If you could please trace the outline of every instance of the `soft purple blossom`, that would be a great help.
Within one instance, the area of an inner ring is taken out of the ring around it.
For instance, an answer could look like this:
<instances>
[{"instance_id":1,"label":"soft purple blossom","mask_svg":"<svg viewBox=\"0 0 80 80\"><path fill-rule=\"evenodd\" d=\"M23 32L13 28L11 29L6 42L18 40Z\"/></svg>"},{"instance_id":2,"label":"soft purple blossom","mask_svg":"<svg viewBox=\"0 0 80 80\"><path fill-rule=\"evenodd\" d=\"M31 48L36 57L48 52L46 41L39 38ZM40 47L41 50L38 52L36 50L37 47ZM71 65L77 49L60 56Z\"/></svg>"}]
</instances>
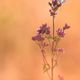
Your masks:
<instances>
[{"instance_id":1,"label":"soft purple blossom","mask_svg":"<svg viewBox=\"0 0 80 80\"><path fill-rule=\"evenodd\" d=\"M65 34L63 29L59 28L58 28L57 32L56 30L58 36L60 37L64 37Z\"/></svg>"},{"instance_id":2,"label":"soft purple blossom","mask_svg":"<svg viewBox=\"0 0 80 80\"><path fill-rule=\"evenodd\" d=\"M45 38L41 37L42 36L38 34L38 35L32 37L32 40L34 41L38 40L36 41L43 41L44 39Z\"/></svg>"},{"instance_id":3,"label":"soft purple blossom","mask_svg":"<svg viewBox=\"0 0 80 80\"><path fill-rule=\"evenodd\" d=\"M69 29L71 27L67 24L65 24L65 27L64 25L63 30Z\"/></svg>"},{"instance_id":4,"label":"soft purple blossom","mask_svg":"<svg viewBox=\"0 0 80 80\"><path fill-rule=\"evenodd\" d=\"M65 0L52 0L52 2L47 3L50 5L51 9L49 11L51 15L51 16L55 15L55 13L62 4L64 1Z\"/></svg>"},{"instance_id":5,"label":"soft purple blossom","mask_svg":"<svg viewBox=\"0 0 80 80\"><path fill-rule=\"evenodd\" d=\"M50 34L50 28L47 24L43 24L40 28L41 29L37 30L38 34L45 34L43 33L47 34Z\"/></svg>"},{"instance_id":6,"label":"soft purple blossom","mask_svg":"<svg viewBox=\"0 0 80 80\"><path fill-rule=\"evenodd\" d=\"M52 16L56 14L53 10L50 9L49 12L50 12L50 16Z\"/></svg>"},{"instance_id":7,"label":"soft purple blossom","mask_svg":"<svg viewBox=\"0 0 80 80\"><path fill-rule=\"evenodd\" d=\"M58 6L56 7L59 7L63 4L60 3L56 5Z\"/></svg>"},{"instance_id":8,"label":"soft purple blossom","mask_svg":"<svg viewBox=\"0 0 80 80\"><path fill-rule=\"evenodd\" d=\"M53 7L60 7L64 1L65 0L52 0Z\"/></svg>"},{"instance_id":9,"label":"soft purple blossom","mask_svg":"<svg viewBox=\"0 0 80 80\"><path fill-rule=\"evenodd\" d=\"M52 0L53 7L54 6L58 5L57 4L57 0Z\"/></svg>"}]
</instances>

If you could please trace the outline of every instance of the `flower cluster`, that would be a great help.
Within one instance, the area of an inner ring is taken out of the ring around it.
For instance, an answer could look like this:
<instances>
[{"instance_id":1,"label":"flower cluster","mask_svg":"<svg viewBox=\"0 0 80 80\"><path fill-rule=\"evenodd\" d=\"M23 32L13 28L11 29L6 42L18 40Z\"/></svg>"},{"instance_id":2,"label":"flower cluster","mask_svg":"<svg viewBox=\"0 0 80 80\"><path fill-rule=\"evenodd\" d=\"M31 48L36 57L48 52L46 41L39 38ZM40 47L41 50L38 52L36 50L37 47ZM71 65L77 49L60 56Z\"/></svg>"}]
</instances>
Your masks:
<instances>
[{"instance_id":1,"label":"flower cluster","mask_svg":"<svg viewBox=\"0 0 80 80\"><path fill-rule=\"evenodd\" d=\"M50 27L46 24L44 24L40 26L40 27L37 31L37 35L32 37L32 40L37 41L41 41L45 40L46 37L42 35L46 34L44 35L49 35L50 33Z\"/></svg>"},{"instance_id":2,"label":"flower cluster","mask_svg":"<svg viewBox=\"0 0 80 80\"><path fill-rule=\"evenodd\" d=\"M38 34L50 34L50 28L47 24L43 24L40 28L41 29L37 30Z\"/></svg>"},{"instance_id":3,"label":"flower cluster","mask_svg":"<svg viewBox=\"0 0 80 80\"><path fill-rule=\"evenodd\" d=\"M59 7L61 7L64 1L65 0L52 0L52 2L49 2L49 4L51 8L49 11L51 16L56 15L56 11L57 11Z\"/></svg>"},{"instance_id":4,"label":"flower cluster","mask_svg":"<svg viewBox=\"0 0 80 80\"><path fill-rule=\"evenodd\" d=\"M39 41L43 41L45 39L40 35L39 34L37 35L32 37L32 40L37 41L35 40Z\"/></svg>"},{"instance_id":5,"label":"flower cluster","mask_svg":"<svg viewBox=\"0 0 80 80\"><path fill-rule=\"evenodd\" d=\"M67 24L65 24L65 27L64 25L63 30L69 29L71 27Z\"/></svg>"},{"instance_id":6,"label":"flower cluster","mask_svg":"<svg viewBox=\"0 0 80 80\"><path fill-rule=\"evenodd\" d=\"M58 36L60 37L64 37L65 34L63 29L59 28L58 28L57 32L56 30Z\"/></svg>"},{"instance_id":7,"label":"flower cluster","mask_svg":"<svg viewBox=\"0 0 80 80\"><path fill-rule=\"evenodd\" d=\"M58 28L56 31L58 36L60 37L64 37L65 33L65 30L69 29L71 27L66 24L65 25L63 28Z\"/></svg>"}]
</instances>

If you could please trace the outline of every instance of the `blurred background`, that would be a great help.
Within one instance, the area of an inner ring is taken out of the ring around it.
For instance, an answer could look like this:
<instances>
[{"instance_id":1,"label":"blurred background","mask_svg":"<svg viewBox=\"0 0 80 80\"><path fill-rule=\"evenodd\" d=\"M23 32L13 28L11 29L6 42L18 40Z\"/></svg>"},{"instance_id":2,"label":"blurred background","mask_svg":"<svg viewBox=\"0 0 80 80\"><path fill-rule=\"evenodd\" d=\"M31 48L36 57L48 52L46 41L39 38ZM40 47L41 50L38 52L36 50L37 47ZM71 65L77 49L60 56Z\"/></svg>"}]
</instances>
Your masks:
<instances>
[{"instance_id":1,"label":"blurred background","mask_svg":"<svg viewBox=\"0 0 80 80\"><path fill-rule=\"evenodd\" d=\"M32 36L36 34L36 30L38 26L44 23L48 23L51 27L52 25L52 19L50 16L49 11L50 7L48 6L48 2L51 0L0 0L0 80L49 80L49 79L45 73L43 73L42 67L43 62L42 60L42 56L38 47L35 43L31 40ZM64 24L67 23L71 26L70 30L67 31L65 37L61 42L60 45L65 49L65 53L64 54L60 56L57 67L54 74L55 76L55 80L58 80L57 77L58 74L62 74L60 75L64 76L64 80L80 80L80 0L66 0L66 1L63 5L58 11L57 15L55 19L55 26L56 28L61 27L63 27Z\"/></svg>"}]
</instances>

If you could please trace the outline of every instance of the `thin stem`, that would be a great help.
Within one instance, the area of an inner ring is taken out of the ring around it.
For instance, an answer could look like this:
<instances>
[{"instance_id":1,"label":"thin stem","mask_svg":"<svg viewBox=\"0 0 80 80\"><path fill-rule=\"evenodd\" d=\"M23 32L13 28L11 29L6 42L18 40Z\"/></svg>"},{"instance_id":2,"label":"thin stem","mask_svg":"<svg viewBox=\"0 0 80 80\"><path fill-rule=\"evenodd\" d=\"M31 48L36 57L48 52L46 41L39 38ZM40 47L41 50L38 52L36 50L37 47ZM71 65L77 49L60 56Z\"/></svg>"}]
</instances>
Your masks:
<instances>
[{"instance_id":1,"label":"thin stem","mask_svg":"<svg viewBox=\"0 0 80 80\"><path fill-rule=\"evenodd\" d=\"M53 36L54 38L54 33L55 29L54 24L54 14L53 17Z\"/></svg>"},{"instance_id":2,"label":"thin stem","mask_svg":"<svg viewBox=\"0 0 80 80\"><path fill-rule=\"evenodd\" d=\"M41 47L38 43L39 47L41 50L41 51L43 57L43 61L45 65L45 62L48 66L49 64L44 54L46 52L42 49L41 49ZM50 79L51 79L49 72L47 70L47 74Z\"/></svg>"},{"instance_id":3,"label":"thin stem","mask_svg":"<svg viewBox=\"0 0 80 80\"><path fill-rule=\"evenodd\" d=\"M53 70L54 68L53 69L54 63L53 65L54 57L53 53L54 47L54 42L52 42L52 51L51 64L51 80L53 80ZM54 37L54 33L55 29L54 24L54 14L53 17L53 39Z\"/></svg>"},{"instance_id":4,"label":"thin stem","mask_svg":"<svg viewBox=\"0 0 80 80\"><path fill-rule=\"evenodd\" d=\"M47 63L48 65L48 63L44 55L44 51L43 53L42 51L43 59L44 64ZM47 74L50 79L51 79L49 72L47 70Z\"/></svg>"},{"instance_id":5,"label":"thin stem","mask_svg":"<svg viewBox=\"0 0 80 80\"><path fill-rule=\"evenodd\" d=\"M51 66L52 64L51 71L51 80L53 80L53 58L51 58Z\"/></svg>"},{"instance_id":6,"label":"thin stem","mask_svg":"<svg viewBox=\"0 0 80 80\"><path fill-rule=\"evenodd\" d=\"M48 65L49 65L44 54L46 52L41 51L42 53L44 65L46 63ZM51 79L49 72L47 70L47 74L50 79Z\"/></svg>"},{"instance_id":7,"label":"thin stem","mask_svg":"<svg viewBox=\"0 0 80 80\"><path fill-rule=\"evenodd\" d=\"M43 59L44 59L46 64L49 64L47 61L43 51L41 51L42 53Z\"/></svg>"}]
</instances>

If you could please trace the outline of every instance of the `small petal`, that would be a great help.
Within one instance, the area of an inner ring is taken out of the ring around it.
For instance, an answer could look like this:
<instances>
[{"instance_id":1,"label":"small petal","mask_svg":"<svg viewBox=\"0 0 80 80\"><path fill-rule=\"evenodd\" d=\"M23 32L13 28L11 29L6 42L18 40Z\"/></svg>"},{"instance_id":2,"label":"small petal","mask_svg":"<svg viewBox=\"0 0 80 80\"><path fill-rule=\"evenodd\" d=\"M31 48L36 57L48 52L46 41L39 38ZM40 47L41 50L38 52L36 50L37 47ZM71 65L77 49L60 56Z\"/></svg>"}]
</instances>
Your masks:
<instances>
[{"instance_id":1,"label":"small petal","mask_svg":"<svg viewBox=\"0 0 80 80\"><path fill-rule=\"evenodd\" d=\"M45 38L41 37L41 35L35 35L37 36L33 36L32 39L33 41L37 41L35 40L39 41L43 41L44 39Z\"/></svg>"},{"instance_id":2,"label":"small petal","mask_svg":"<svg viewBox=\"0 0 80 80\"><path fill-rule=\"evenodd\" d=\"M50 16L56 15L56 13L50 9L49 12L50 12Z\"/></svg>"},{"instance_id":3,"label":"small petal","mask_svg":"<svg viewBox=\"0 0 80 80\"><path fill-rule=\"evenodd\" d=\"M56 31L58 36L63 37L64 37L65 34L63 29L59 28L58 27L57 31Z\"/></svg>"},{"instance_id":4,"label":"small petal","mask_svg":"<svg viewBox=\"0 0 80 80\"><path fill-rule=\"evenodd\" d=\"M53 7L54 6L58 5L57 4L57 0L52 0Z\"/></svg>"},{"instance_id":5,"label":"small petal","mask_svg":"<svg viewBox=\"0 0 80 80\"><path fill-rule=\"evenodd\" d=\"M38 34L45 34L43 33L48 34L50 34L50 28L47 24L43 24L42 27L41 25L39 30L37 30Z\"/></svg>"},{"instance_id":6,"label":"small petal","mask_svg":"<svg viewBox=\"0 0 80 80\"><path fill-rule=\"evenodd\" d=\"M65 27L64 25L63 30L69 29L71 27L67 24L65 24Z\"/></svg>"}]
</instances>

